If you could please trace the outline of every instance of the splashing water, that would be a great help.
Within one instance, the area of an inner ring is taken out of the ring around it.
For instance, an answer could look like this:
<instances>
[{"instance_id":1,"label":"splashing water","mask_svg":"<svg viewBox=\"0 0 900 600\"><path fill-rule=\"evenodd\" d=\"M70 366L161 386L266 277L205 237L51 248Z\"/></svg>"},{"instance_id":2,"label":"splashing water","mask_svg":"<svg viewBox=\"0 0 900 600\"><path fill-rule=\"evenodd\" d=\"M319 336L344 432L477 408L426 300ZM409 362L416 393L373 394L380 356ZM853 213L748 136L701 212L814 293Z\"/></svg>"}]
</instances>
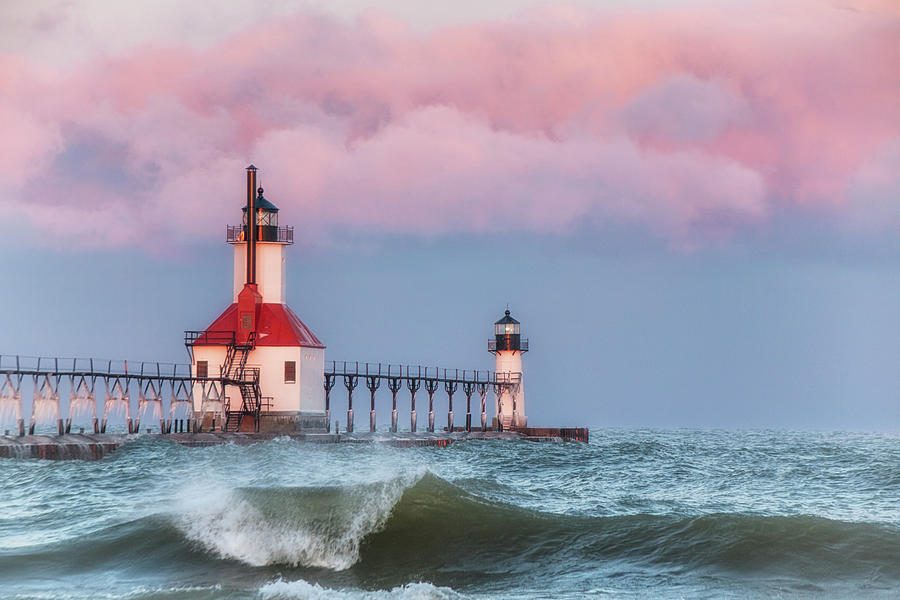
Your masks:
<instances>
[{"instance_id":1,"label":"splashing water","mask_svg":"<svg viewBox=\"0 0 900 600\"><path fill-rule=\"evenodd\" d=\"M366 536L381 529L405 490L416 483L422 475L412 475L381 482L351 487L281 488L277 490L262 488L243 488L181 516L177 525L187 537L220 556L239 560L253 566L281 564L342 570L349 568L359 560L361 543Z\"/></svg>"}]
</instances>

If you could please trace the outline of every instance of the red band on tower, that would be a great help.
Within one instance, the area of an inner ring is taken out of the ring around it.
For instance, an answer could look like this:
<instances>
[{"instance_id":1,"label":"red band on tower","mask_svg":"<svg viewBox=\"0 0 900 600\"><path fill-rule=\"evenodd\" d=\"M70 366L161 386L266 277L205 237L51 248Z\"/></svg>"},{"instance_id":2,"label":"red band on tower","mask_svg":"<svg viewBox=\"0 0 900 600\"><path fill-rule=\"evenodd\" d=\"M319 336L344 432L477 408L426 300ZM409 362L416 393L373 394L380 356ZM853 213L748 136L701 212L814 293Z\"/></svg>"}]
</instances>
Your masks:
<instances>
[{"instance_id":1,"label":"red band on tower","mask_svg":"<svg viewBox=\"0 0 900 600\"><path fill-rule=\"evenodd\" d=\"M247 221L246 225L247 241L247 252L246 283L251 284L256 284L256 245L257 239L256 214L255 198L256 192L256 174L257 170L255 166L251 165L247 168Z\"/></svg>"}]
</instances>

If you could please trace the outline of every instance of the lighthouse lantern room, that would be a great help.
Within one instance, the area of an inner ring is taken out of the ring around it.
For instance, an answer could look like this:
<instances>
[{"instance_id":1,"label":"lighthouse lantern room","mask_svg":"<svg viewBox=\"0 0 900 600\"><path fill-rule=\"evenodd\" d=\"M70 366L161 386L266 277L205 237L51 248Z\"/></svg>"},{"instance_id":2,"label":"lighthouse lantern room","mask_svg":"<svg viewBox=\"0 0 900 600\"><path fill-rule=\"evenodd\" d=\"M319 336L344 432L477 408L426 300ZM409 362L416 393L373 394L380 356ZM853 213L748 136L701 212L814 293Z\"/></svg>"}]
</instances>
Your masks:
<instances>
[{"instance_id":1,"label":"lighthouse lantern room","mask_svg":"<svg viewBox=\"0 0 900 600\"><path fill-rule=\"evenodd\" d=\"M247 168L247 203L243 208L242 225L227 227L227 242L233 246L233 302L205 331L186 332L186 343L191 355L193 376L199 379L210 378L206 383L197 382L194 391L194 409L199 420L208 428L213 418L231 431L292 431L300 429L325 430L325 404L323 387L325 346L286 304L285 283L285 248L293 243L293 227L278 226L278 207L265 198L263 188L257 186L257 169L252 165Z\"/></svg>"},{"instance_id":2,"label":"lighthouse lantern room","mask_svg":"<svg viewBox=\"0 0 900 600\"><path fill-rule=\"evenodd\" d=\"M528 339L521 339L520 323L512 317L507 308L504 317L495 322L493 339L488 341L488 350L494 354L496 359L495 370L497 381L496 392L496 412L498 424L505 429L528 426L524 403L524 387L522 363L522 354L529 349Z\"/></svg>"}]
</instances>

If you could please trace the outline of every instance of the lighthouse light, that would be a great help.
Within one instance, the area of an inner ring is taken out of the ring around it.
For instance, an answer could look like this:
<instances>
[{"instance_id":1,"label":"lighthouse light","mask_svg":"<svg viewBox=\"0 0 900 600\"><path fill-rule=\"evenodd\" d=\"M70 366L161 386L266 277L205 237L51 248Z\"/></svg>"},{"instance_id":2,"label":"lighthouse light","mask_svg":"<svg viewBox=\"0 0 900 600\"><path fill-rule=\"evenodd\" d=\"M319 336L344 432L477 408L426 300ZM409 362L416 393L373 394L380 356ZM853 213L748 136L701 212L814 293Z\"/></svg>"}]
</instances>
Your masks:
<instances>
[{"instance_id":1,"label":"lighthouse light","mask_svg":"<svg viewBox=\"0 0 900 600\"><path fill-rule=\"evenodd\" d=\"M277 225L277 213L263 210L264 209L259 209L257 213L257 217L256 222L257 225Z\"/></svg>"},{"instance_id":2,"label":"lighthouse light","mask_svg":"<svg viewBox=\"0 0 900 600\"><path fill-rule=\"evenodd\" d=\"M495 327L495 334L500 335L514 335L520 333L520 328L519 324L511 323L498 323Z\"/></svg>"}]
</instances>

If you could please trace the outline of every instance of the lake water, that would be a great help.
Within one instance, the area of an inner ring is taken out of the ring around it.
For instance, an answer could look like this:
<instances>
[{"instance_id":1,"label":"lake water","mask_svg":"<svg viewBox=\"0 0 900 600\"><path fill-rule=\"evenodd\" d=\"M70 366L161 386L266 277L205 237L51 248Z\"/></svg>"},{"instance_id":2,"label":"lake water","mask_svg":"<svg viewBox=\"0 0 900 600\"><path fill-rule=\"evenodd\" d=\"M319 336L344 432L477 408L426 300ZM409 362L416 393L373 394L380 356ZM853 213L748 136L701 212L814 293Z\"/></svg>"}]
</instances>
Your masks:
<instances>
[{"instance_id":1,"label":"lake water","mask_svg":"<svg viewBox=\"0 0 900 600\"><path fill-rule=\"evenodd\" d=\"M590 445L491 441L457 443L447 448L395 448L377 444L317 445L281 439L249 446L226 445L192 450L150 435L99 461L0 460L0 598L127 598L131 599L282 598L827 598L900 597L900 436L890 434L592 429Z\"/></svg>"}]
</instances>

